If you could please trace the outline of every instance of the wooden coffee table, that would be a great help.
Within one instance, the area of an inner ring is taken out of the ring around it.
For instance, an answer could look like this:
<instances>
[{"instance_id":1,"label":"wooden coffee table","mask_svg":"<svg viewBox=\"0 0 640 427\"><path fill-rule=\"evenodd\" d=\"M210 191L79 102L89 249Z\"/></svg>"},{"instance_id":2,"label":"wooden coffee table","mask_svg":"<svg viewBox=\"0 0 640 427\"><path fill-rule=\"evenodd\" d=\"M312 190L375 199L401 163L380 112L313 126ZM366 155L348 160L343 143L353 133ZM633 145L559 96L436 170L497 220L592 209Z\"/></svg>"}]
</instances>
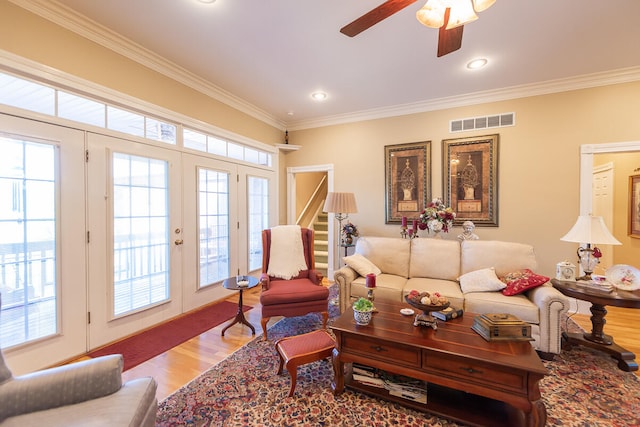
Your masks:
<instances>
[{"instance_id":1,"label":"wooden coffee table","mask_svg":"<svg viewBox=\"0 0 640 427\"><path fill-rule=\"evenodd\" d=\"M475 426L543 426L546 421L546 410L542 400L538 383L548 373L529 341L509 341L487 342L471 329L475 314L465 313L461 318L439 323L437 329L413 326L413 316L403 316L399 311L407 304L375 302L377 310L369 326L357 326L349 309L330 325L336 336L337 344L333 357L335 376L332 386L335 395L341 393L345 386L384 398L421 411L426 411ZM393 373L427 381L427 403L423 404L389 394L386 390L368 386L352 379L351 362L366 365Z\"/></svg>"}]
</instances>

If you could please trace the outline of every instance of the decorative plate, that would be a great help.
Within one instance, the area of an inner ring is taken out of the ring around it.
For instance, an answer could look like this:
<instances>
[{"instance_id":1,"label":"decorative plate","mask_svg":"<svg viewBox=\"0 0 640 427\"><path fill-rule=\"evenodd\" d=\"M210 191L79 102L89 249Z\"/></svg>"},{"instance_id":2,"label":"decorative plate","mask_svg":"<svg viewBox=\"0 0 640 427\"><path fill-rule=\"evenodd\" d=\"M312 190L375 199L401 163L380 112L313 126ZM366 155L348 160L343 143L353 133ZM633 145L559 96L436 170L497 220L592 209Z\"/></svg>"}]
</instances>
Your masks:
<instances>
[{"instance_id":1,"label":"decorative plate","mask_svg":"<svg viewBox=\"0 0 640 427\"><path fill-rule=\"evenodd\" d=\"M400 312L402 315L409 316L413 315L415 313L413 309L408 308L404 308L400 310Z\"/></svg>"},{"instance_id":2,"label":"decorative plate","mask_svg":"<svg viewBox=\"0 0 640 427\"><path fill-rule=\"evenodd\" d=\"M619 289L632 291L635 290L640 289L640 270L631 266L622 264L618 264L607 269L605 275L607 281Z\"/></svg>"}]
</instances>

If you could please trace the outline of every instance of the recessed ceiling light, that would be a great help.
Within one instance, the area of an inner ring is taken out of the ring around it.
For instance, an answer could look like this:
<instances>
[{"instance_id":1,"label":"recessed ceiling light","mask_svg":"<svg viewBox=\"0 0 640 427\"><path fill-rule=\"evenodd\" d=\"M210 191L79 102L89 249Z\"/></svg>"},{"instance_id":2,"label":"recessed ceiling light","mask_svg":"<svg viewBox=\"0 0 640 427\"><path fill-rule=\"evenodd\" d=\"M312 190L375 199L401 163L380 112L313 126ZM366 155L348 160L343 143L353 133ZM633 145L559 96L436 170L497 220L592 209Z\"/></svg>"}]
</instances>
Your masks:
<instances>
[{"instance_id":1,"label":"recessed ceiling light","mask_svg":"<svg viewBox=\"0 0 640 427\"><path fill-rule=\"evenodd\" d=\"M472 69L478 69L484 67L488 62L488 60L484 58L478 58L480 59L475 59L467 63L467 68Z\"/></svg>"},{"instance_id":2,"label":"recessed ceiling light","mask_svg":"<svg viewBox=\"0 0 640 427\"><path fill-rule=\"evenodd\" d=\"M325 92L318 91L311 94L312 99L313 99L317 101L321 101L325 100L328 96Z\"/></svg>"},{"instance_id":3,"label":"recessed ceiling light","mask_svg":"<svg viewBox=\"0 0 640 427\"><path fill-rule=\"evenodd\" d=\"M208 4L213 3L217 0L197 0L198 2Z\"/></svg>"}]
</instances>

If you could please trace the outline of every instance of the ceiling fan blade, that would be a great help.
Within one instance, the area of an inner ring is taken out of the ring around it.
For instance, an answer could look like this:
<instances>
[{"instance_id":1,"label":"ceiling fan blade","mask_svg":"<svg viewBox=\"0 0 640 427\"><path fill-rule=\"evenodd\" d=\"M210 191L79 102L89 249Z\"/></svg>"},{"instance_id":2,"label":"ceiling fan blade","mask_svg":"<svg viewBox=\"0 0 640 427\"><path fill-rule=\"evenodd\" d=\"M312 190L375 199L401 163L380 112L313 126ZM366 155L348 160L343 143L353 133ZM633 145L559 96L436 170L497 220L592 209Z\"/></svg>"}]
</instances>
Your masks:
<instances>
[{"instance_id":1,"label":"ceiling fan blade","mask_svg":"<svg viewBox=\"0 0 640 427\"><path fill-rule=\"evenodd\" d=\"M417 0L387 0L387 1L340 29L340 32L350 37L353 37L365 30L415 2Z\"/></svg>"},{"instance_id":2,"label":"ceiling fan blade","mask_svg":"<svg viewBox=\"0 0 640 427\"><path fill-rule=\"evenodd\" d=\"M463 29L463 25L447 30L446 27L448 24L450 16L450 8L445 8L444 23L439 29L437 57L440 57L457 50L461 48Z\"/></svg>"},{"instance_id":3,"label":"ceiling fan blade","mask_svg":"<svg viewBox=\"0 0 640 427\"><path fill-rule=\"evenodd\" d=\"M455 51L461 48L463 31L464 26L460 26L452 29L447 30L445 29L446 25L443 25L439 30L437 57L440 57Z\"/></svg>"}]
</instances>

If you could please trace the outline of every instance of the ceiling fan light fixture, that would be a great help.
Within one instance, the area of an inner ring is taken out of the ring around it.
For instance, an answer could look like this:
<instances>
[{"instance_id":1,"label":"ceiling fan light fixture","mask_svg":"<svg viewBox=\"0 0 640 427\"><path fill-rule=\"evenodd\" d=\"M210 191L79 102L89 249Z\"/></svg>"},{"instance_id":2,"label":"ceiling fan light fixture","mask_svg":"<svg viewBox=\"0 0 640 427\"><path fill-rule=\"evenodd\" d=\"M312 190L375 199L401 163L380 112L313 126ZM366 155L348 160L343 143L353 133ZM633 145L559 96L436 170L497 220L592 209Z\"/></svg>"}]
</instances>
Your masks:
<instances>
[{"instance_id":1,"label":"ceiling fan light fixture","mask_svg":"<svg viewBox=\"0 0 640 427\"><path fill-rule=\"evenodd\" d=\"M476 12L482 12L490 7L494 4L496 0L473 0L473 6Z\"/></svg>"},{"instance_id":2,"label":"ceiling fan light fixture","mask_svg":"<svg viewBox=\"0 0 640 427\"><path fill-rule=\"evenodd\" d=\"M478 19L473 7L471 0L465 0L463 1L458 1L454 3L450 6L450 14L448 23L446 27L447 30L461 26L474 21Z\"/></svg>"},{"instance_id":3,"label":"ceiling fan light fixture","mask_svg":"<svg viewBox=\"0 0 640 427\"><path fill-rule=\"evenodd\" d=\"M438 0L428 0L423 7L416 12L416 17L419 22L427 27L434 28L438 29L444 25L445 5Z\"/></svg>"}]
</instances>

